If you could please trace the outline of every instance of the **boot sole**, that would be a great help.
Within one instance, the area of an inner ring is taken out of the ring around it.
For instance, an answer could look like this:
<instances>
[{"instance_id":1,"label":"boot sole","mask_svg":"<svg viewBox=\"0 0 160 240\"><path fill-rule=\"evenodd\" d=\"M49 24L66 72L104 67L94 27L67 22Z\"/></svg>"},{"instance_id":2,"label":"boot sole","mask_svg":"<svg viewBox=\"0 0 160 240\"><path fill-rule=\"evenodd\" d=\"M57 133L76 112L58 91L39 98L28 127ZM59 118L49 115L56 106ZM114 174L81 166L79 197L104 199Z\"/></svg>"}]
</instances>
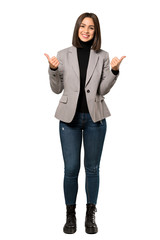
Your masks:
<instances>
[{"instance_id":1,"label":"boot sole","mask_svg":"<svg viewBox=\"0 0 160 240\"><path fill-rule=\"evenodd\" d=\"M98 229L96 228L92 228L86 227L85 230L87 234L94 234L98 232Z\"/></svg>"},{"instance_id":2,"label":"boot sole","mask_svg":"<svg viewBox=\"0 0 160 240\"><path fill-rule=\"evenodd\" d=\"M74 228L63 228L63 232L67 234L74 234L76 231L76 229Z\"/></svg>"}]
</instances>

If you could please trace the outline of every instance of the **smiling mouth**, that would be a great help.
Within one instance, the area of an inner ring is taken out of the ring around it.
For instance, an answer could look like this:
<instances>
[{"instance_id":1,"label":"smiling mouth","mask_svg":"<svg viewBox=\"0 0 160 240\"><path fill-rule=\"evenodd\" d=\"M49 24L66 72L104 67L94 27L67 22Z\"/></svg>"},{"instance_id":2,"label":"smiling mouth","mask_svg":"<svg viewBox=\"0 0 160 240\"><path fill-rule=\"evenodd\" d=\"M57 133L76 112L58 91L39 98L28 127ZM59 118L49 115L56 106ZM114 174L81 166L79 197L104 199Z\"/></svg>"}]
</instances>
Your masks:
<instances>
[{"instance_id":1,"label":"smiling mouth","mask_svg":"<svg viewBox=\"0 0 160 240\"><path fill-rule=\"evenodd\" d=\"M84 38L88 38L90 36L88 35L82 34L82 35Z\"/></svg>"}]
</instances>

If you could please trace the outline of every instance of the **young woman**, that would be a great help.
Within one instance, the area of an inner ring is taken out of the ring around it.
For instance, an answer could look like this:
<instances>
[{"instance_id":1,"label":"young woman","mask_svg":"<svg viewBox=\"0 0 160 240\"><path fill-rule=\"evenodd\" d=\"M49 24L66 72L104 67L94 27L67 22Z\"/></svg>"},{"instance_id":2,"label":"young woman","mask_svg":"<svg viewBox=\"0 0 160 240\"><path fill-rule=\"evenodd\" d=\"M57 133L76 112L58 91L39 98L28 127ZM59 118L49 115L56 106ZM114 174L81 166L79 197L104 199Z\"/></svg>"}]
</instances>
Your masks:
<instances>
[{"instance_id":1,"label":"young woman","mask_svg":"<svg viewBox=\"0 0 160 240\"><path fill-rule=\"evenodd\" d=\"M57 57L50 57L45 53L49 63L49 75L51 88L56 95L64 91L61 97L56 111L55 116L59 120L59 130L65 169L64 178L64 193L67 212L66 222L63 229L64 232L70 234L76 232L76 216L75 211L78 188L78 176L80 168L80 161L82 138L84 146L84 162L86 177L86 181L85 185L87 202L86 206L85 231L90 234L97 233L98 229L95 219L96 208L99 186L99 172L100 162L107 126L106 121L106 117L110 116L109 110L104 100L104 95L108 93L116 81L119 74L119 66L125 56L119 59L116 57L111 60L111 72L110 69L109 53L101 49L101 35L98 17L92 13L83 13L78 18L75 25L72 42L72 46L62 50L57 53Z\"/></svg>"}]
</instances>

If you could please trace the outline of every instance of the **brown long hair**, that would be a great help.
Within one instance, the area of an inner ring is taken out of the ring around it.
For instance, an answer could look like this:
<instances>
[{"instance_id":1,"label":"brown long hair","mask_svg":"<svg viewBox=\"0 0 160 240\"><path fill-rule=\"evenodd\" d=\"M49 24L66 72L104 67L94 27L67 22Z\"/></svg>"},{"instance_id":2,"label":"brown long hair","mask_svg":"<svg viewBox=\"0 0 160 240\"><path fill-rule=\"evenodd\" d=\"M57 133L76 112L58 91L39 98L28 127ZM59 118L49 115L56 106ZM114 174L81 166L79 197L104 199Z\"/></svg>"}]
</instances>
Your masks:
<instances>
[{"instance_id":1,"label":"brown long hair","mask_svg":"<svg viewBox=\"0 0 160 240\"><path fill-rule=\"evenodd\" d=\"M95 29L94 38L92 46L92 49L96 51L97 53L100 50L101 46L101 33L99 21L98 17L93 13L89 13L87 12L82 14L78 17L78 18L75 25L73 35L72 41L72 45L78 48L81 48L82 47L79 40L78 35L79 28L82 22L85 17L89 17L92 18L93 21L95 26L94 25Z\"/></svg>"}]
</instances>

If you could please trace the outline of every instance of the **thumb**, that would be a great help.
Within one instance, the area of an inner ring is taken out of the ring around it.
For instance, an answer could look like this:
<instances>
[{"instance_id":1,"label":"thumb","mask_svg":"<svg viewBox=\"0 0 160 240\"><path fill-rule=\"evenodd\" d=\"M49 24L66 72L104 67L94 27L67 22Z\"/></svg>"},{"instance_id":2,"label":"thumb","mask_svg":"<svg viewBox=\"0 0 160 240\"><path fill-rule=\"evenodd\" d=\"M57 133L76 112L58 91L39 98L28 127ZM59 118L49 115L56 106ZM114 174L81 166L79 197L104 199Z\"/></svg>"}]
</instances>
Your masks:
<instances>
[{"instance_id":1,"label":"thumb","mask_svg":"<svg viewBox=\"0 0 160 240\"><path fill-rule=\"evenodd\" d=\"M44 53L44 54L47 58L49 62L50 58L48 54Z\"/></svg>"},{"instance_id":2,"label":"thumb","mask_svg":"<svg viewBox=\"0 0 160 240\"><path fill-rule=\"evenodd\" d=\"M120 59L120 63L125 57L127 56L122 56Z\"/></svg>"}]
</instances>

